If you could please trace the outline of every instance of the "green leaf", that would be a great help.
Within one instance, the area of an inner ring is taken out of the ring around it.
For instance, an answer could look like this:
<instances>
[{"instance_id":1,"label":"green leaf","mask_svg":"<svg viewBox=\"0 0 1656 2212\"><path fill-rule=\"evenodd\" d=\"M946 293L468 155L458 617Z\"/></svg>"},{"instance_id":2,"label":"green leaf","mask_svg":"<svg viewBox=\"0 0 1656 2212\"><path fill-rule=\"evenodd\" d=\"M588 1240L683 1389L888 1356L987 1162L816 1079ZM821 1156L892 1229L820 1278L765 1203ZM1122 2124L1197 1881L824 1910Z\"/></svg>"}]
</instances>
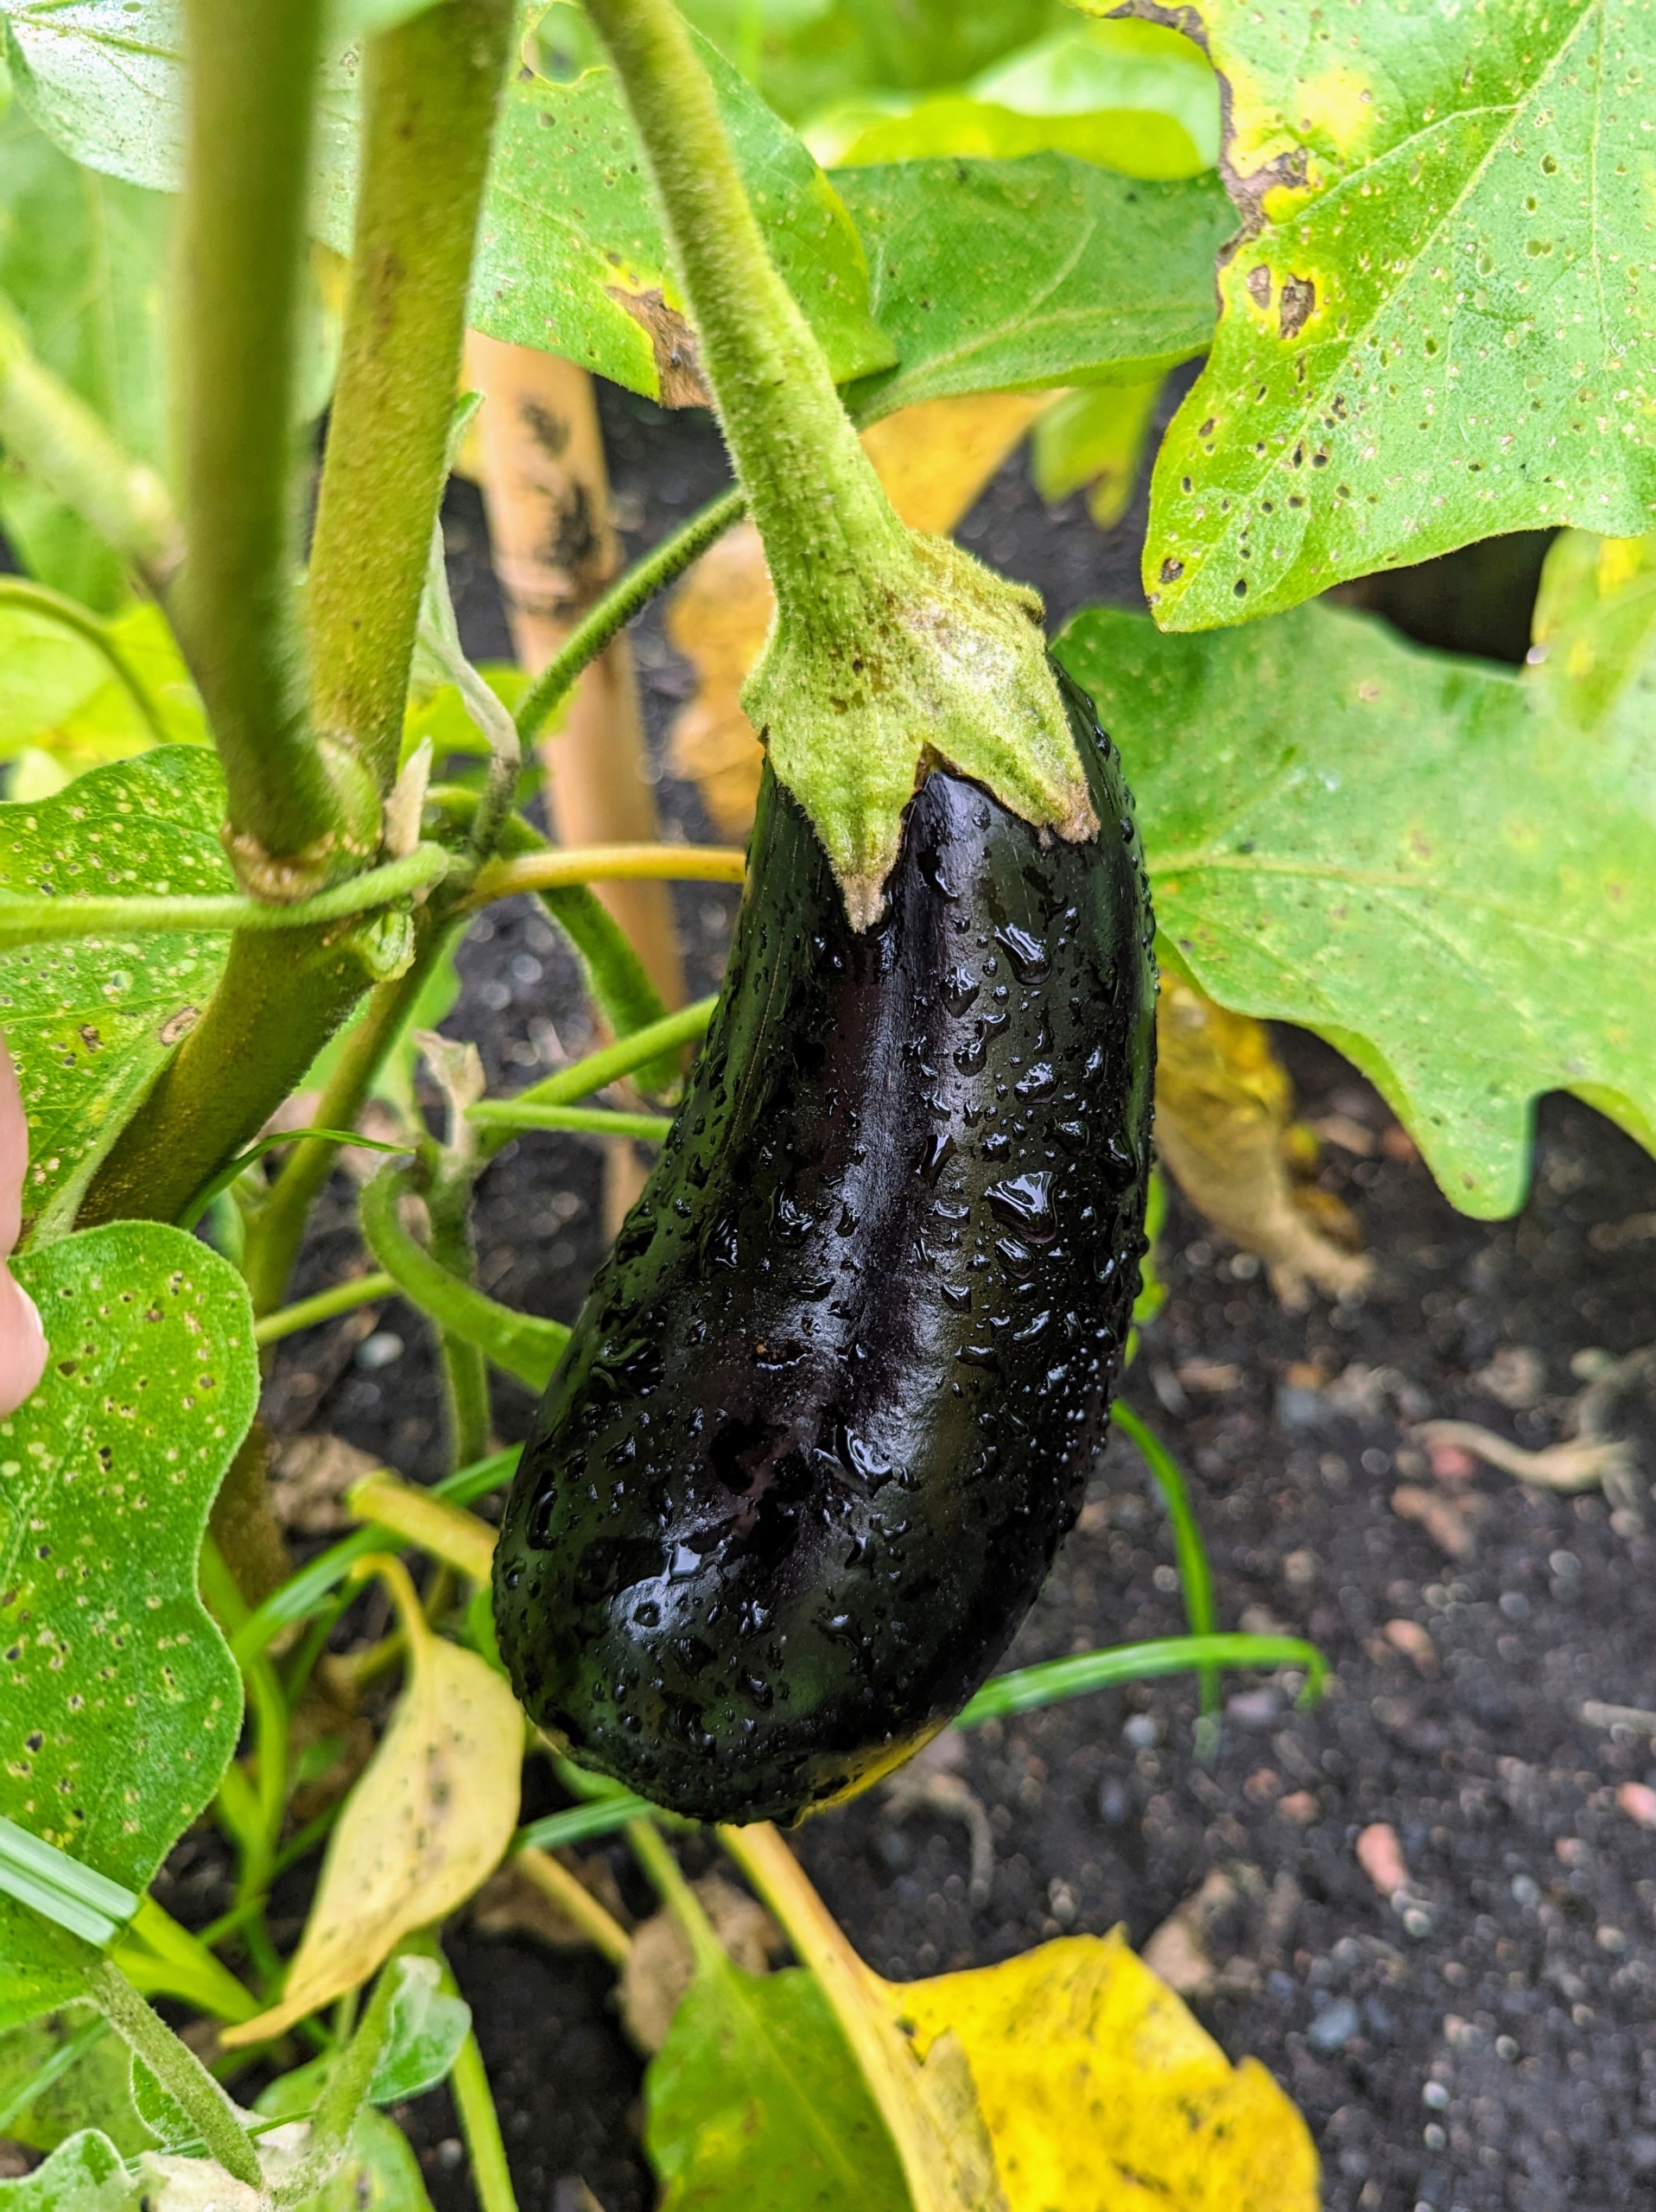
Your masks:
<instances>
[{"instance_id":1,"label":"green leaf","mask_svg":"<svg viewBox=\"0 0 1656 2212\"><path fill-rule=\"evenodd\" d=\"M1623 535L1647 529L1656 507L1656 385L1653 382L1649 86L1656 65L1656 18L1633 0L1523 0L1424 14L1409 0L1374 0L1345 31L1301 0L1198 0L1213 60L1228 91L1226 166L1247 221L1243 243L1220 273L1221 321L1209 363L1167 434L1156 471L1145 578L1164 626L1196 630L1291 605L1343 578L1433 555L1487 536L1565 520Z\"/></svg>"},{"instance_id":2,"label":"green leaf","mask_svg":"<svg viewBox=\"0 0 1656 2212\"><path fill-rule=\"evenodd\" d=\"M195 1239L163 1224L118 1223L69 1236L19 1259L15 1271L40 1308L51 1352L41 1389L0 1427L0 1811L83 1863L137 1891L146 1888L171 1844L211 1799L236 1743L242 1707L239 1675L196 1590L196 1564L213 1497L257 1403L258 1374L246 1289L233 1268Z\"/></svg>"},{"instance_id":3,"label":"green leaf","mask_svg":"<svg viewBox=\"0 0 1656 2212\"><path fill-rule=\"evenodd\" d=\"M663 2188L658 2212L746 2212L758 2204L773 2212L907 2212L910 2201L897 2154L817 1977L798 1967L755 1977L730 1964L704 1959L645 2077L645 2145Z\"/></svg>"},{"instance_id":4,"label":"green leaf","mask_svg":"<svg viewBox=\"0 0 1656 2212\"><path fill-rule=\"evenodd\" d=\"M87 2129L68 2138L31 2172L19 2178L0 2182L0 2207L6 2212L135 2212L142 2199L138 2178L129 2172L115 2144L98 2130Z\"/></svg>"},{"instance_id":5,"label":"green leaf","mask_svg":"<svg viewBox=\"0 0 1656 2212\"><path fill-rule=\"evenodd\" d=\"M131 455L160 466L168 459L162 314L170 210L165 199L113 178L83 170L39 128L18 103L0 119L0 289L17 308L40 358L95 409ZM26 475L0 474L0 522L29 572L100 612L112 612L128 594L124 564L79 517Z\"/></svg>"},{"instance_id":6,"label":"green leaf","mask_svg":"<svg viewBox=\"0 0 1656 2212\"><path fill-rule=\"evenodd\" d=\"M155 736L128 690L93 645L36 609L0 603L0 760L18 760L26 752L45 755L57 765L63 783L97 766L152 748ZM174 742L204 744L210 742L200 703L165 617L154 603L133 603L108 622L107 632L155 702L168 734Z\"/></svg>"},{"instance_id":7,"label":"green leaf","mask_svg":"<svg viewBox=\"0 0 1656 2212\"><path fill-rule=\"evenodd\" d=\"M1095 608L1074 618L1056 647L1120 746L1143 830L1164 949L1221 1005L1310 1027L1348 1056L1383 1090L1454 1205L1481 1217L1507 1216L1521 1205L1528 1179L1535 1097L1555 1088L1576 1091L1656 1149L1656 803L1645 705L1651 658L1583 744L1569 691L1549 665L1526 674L1411 647L1375 620L1317 607L1236 632L1168 639L1145 617ZM1613 598L1596 617L1608 632L1624 609Z\"/></svg>"},{"instance_id":8,"label":"green leaf","mask_svg":"<svg viewBox=\"0 0 1656 2212\"><path fill-rule=\"evenodd\" d=\"M898 112L875 113L841 132L835 162L856 165L950 155L980 158L1012 158L1046 150L1069 154L1126 175L1160 181L1192 177L1214 166L1219 148L1219 116L1215 79L1199 48L1164 25L1132 21L1071 25L996 64L962 92L936 94ZM833 112L818 118L807 134L815 151L835 129Z\"/></svg>"},{"instance_id":9,"label":"green leaf","mask_svg":"<svg viewBox=\"0 0 1656 2212\"><path fill-rule=\"evenodd\" d=\"M441 1992L437 1962L423 1956L403 1955L389 1969L396 1978L385 2038L368 2086L367 2101L374 2105L397 2104L423 2094L447 2078L471 2024L471 2010L462 2000ZM261 2093L255 2108L264 2116L283 2119L308 2114L318 2102L338 2061L328 2053L275 2080Z\"/></svg>"},{"instance_id":10,"label":"green leaf","mask_svg":"<svg viewBox=\"0 0 1656 2212\"><path fill-rule=\"evenodd\" d=\"M1160 378L1139 384L1086 387L1062 397L1037 419L1031 434L1031 462L1032 478L1043 499L1055 504L1085 486L1090 517L1103 530L1120 520L1131 501L1162 385Z\"/></svg>"},{"instance_id":11,"label":"green leaf","mask_svg":"<svg viewBox=\"0 0 1656 2212\"><path fill-rule=\"evenodd\" d=\"M0 1024L17 1068L30 1134L31 1163L23 1196L26 1222L36 1238L67 1228L98 1164L213 990L228 943L224 936L178 932L22 947L0 953ZM225 803L216 758L206 749L172 746L90 773L48 801L0 804L0 892L38 894L110 893L232 893L236 888L219 836Z\"/></svg>"},{"instance_id":12,"label":"green leaf","mask_svg":"<svg viewBox=\"0 0 1656 2212\"><path fill-rule=\"evenodd\" d=\"M695 341L637 143L611 70L591 70L569 85L538 79L512 86L505 107L482 224L471 315L489 336L555 352L669 405L703 397ZM839 196L799 141L708 44L701 42L727 130L778 269L803 309L841 381L885 366L896 355L869 310L868 276L861 244Z\"/></svg>"},{"instance_id":13,"label":"green leaf","mask_svg":"<svg viewBox=\"0 0 1656 2212\"><path fill-rule=\"evenodd\" d=\"M89 2003L79 2003L0 2035L0 2136L41 2151L50 2151L83 2126L96 2126L110 2136L125 2158L155 2146L155 2139L140 2119L133 2099L131 2054L118 2037L109 2032L101 2013Z\"/></svg>"},{"instance_id":14,"label":"green leaf","mask_svg":"<svg viewBox=\"0 0 1656 2212\"><path fill-rule=\"evenodd\" d=\"M21 2025L54 2008L74 2001L86 1988L87 1965L96 1963L99 1955L85 1943L0 1890L0 2031Z\"/></svg>"},{"instance_id":15,"label":"green leaf","mask_svg":"<svg viewBox=\"0 0 1656 2212\"><path fill-rule=\"evenodd\" d=\"M847 397L859 421L866 423L917 401L956 394L1091 382L1133 384L1156 377L1207 346L1213 329L1213 262L1234 219L1216 180L1155 185L1117 177L1065 155L1048 154L1014 162L925 161L837 171L834 177L864 239L874 272L873 311L898 348L898 366L860 382Z\"/></svg>"},{"instance_id":16,"label":"green leaf","mask_svg":"<svg viewBox=\"0 0 1656 2212\"><path fill-rule=\"evenodd\" d=\"M488 335L557 352L650 397L677 404L703 396L682 305L640 154L611 71L602 68L563 85L539 78L512 82L503 110L479 237L471 320ZM17 89L40 124L81 162L142 186L174 190L182 175L184 73L181 15L174 0L2 0ZM776 260L842 379L870 372L894 358L868 309L868 276L857 235L834 191L796 137L714 50L703 45L728 130ZM339 251L349 251L357 159L358 65L347 53L325 75L311 217L318 235Z\"/></svg>"}]
</instances>

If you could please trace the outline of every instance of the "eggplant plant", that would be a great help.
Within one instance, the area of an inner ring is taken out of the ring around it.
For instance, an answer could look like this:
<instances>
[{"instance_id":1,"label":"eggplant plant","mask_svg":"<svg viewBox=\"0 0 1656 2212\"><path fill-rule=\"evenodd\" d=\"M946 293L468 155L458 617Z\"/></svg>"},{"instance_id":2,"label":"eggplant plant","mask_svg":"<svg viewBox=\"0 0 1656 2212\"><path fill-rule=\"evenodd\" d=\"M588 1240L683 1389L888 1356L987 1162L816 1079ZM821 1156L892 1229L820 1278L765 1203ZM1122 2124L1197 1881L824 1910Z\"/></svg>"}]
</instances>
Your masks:
<instances>
[{"instance_id":1,"label":"eggplant plant","mask_svg":"<svg viewBox=\"0 0 1656 2212\"><path fill-rule=\"evenodd\" d=\"M1030 2127L971 1974L892 1990L857 1960L770 1822L829 1805L892 1770L936 1733L1159 1673L1196 1675L1209 1744L1224 1668L1325 1671L1309 1644L1224 1631L1181 1471L1113 1391L1149 1306L1155 965L1225 1009L1314 1028L1377 1084L1456 1205L1493 1217L1522 1203L1537 1096L1566 1087L1656 1150L1656 824L1642 713L1653 644L1647 194L1589 183L1647 168L1647 27L1609 2L1443 19L1428 45L1403 0L1367 10L1342 49L1308 0L1201 0L1172 26L1038 1L730 10L708 0L0 0L10 102L0 131L0 522L18 565L0 580L0 1009L29 1129L12 1266L45 1336L44 1378L0 1423L0 2128L44 2159L0 2192L26 2208L426 2200L409 2145L384 2110L448 2081L485 2212L516 2202L488 2080L441 1929L507 1860L620 1966L631 1939L555 1853L622 1835L689 1944L693 1980L646 2077L647 2144L669 2203L1034 2208ZM714 409L733 481L614 582L538 671L482 671L466 657L448 590L439 508L476 410L460 375L468 334L555 356L663 406ZM625 626L745 517L762 538L776 614L742 698L765 756L751 846L550 842L525 767ZM1038 598L898 516L866 435L916 410L1044 393L1037 472L1119 514L1171 371L1205 355L1154 455L1141 611L1086 608L1049 639ZM1045 2158L1078 2208L1117 2160L1183 2203L1220 2158L1234 2203L1312 2203L1315 2153L1281 2093L1206 2045L1202 2111L1135 2056L1125 2027L1166 1997L1119 1942L1016 1960L1021 2036L1063 2057L1083 1982L1102 2094ZM258 1395L274 1345L395 1293L428 1319L444 1382L448 1473L428 1489L381 1469L349 1491L352 1533L295 1563L271 1516ZM1110 1420L1133 1436L1167 1506L1190 1633L993 1675L1073 1519ZM473 1195L507 1143L549 1128L660 1147L573 1331L481 1288ZM501 1097L444 1019L454 950L493 902L529 893L574 951L602 1039L594 1052ZM1490 536L1558 524L1523 672L1417 649L1319 594ZM717 999L669 1007L595 884L745 883L729 969ZM758 1980L733 1967L667 1840L702 1821L781 1922L798 1965ZM356 1273L295 1300L308 1224L346 1147L374 1147ZM187 1929L149 1892L170 1851L201 1825L235 1866L232 1910ZM305 1932L283 1957L269 1920L273 1883L320 1854ZM492 1372L545 1394L526 1446L498 1447ZM561 1809L519 1821L524 1748L551 1761ZM213 2022L211 2066L154 2008L153 1998ZM327 1701L376 1739L371 1755L316 1726ZM389 1083L401 1118L361 1126Z\"/></svg>"}]
</instances>

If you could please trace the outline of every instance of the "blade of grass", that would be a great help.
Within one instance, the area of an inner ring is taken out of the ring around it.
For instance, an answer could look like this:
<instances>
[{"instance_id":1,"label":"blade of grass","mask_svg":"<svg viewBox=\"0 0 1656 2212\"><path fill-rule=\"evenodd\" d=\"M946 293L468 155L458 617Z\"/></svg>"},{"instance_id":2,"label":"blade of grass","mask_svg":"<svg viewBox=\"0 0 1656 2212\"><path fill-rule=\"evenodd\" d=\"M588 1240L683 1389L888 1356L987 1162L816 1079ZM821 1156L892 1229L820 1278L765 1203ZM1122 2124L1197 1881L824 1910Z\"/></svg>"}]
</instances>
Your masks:
<instances>
[{"instance_id":1,"label":"blade of grass","mask_svg":"<svg viewBox=\"0 0 1656 2212\"><path fill-rule=\"evenodd\" d=\"M1226 1633L1127 1643L1020 1669L988 1681L961 1713L956 1725L968 1727L1121 1683L1176 1673L1200 1672L1204 1669L1304 1669L1307 1678L1298 1702L1309 1706L1319 1694L1329 1669L1318 1648L1297 1637Z\"/></svg>"}]
</instances>

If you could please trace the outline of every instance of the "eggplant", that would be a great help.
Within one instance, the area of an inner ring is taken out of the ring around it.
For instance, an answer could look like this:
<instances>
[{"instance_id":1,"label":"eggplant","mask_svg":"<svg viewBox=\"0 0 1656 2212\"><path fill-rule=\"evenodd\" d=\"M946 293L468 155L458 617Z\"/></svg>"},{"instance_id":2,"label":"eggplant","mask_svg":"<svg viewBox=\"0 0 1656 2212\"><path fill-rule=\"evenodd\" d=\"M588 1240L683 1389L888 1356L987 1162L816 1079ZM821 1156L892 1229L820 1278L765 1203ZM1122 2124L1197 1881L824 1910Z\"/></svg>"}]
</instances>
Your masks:
<instances>
[{"instance_id":1,"label":"eggplant","mask_svg":"<svg viewBox=\"0 0 1656 2212\"><path fill-rule=\"evenodd\" d=\"M1044 837L973 782L935 767L910 803L883 918L859 933L805 812L767 770L758 803L748 881L720 1006L655 1171L596 1278L522 1456L495 1554L495 1616L500 1649L525 1709L577 1758L660 1805L704 1821L789 1820L856 1791L907 1758L958 1713L1007 1647L1075 1518L1106 1421L1139 1283L1152 1093L1154 976L1148 883L1119 761L1085 695L1058 672L1101 831L1086 845Z\"/></svg>"}]
</instances>

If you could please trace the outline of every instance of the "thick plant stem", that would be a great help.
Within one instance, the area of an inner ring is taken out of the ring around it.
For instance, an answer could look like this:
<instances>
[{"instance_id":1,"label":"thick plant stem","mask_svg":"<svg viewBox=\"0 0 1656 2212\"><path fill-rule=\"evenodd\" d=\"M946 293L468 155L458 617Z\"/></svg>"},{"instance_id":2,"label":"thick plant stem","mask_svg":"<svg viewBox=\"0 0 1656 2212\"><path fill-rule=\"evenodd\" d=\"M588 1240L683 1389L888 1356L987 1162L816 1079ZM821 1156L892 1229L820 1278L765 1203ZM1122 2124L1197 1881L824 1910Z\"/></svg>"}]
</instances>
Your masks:
<instances>
[{"instance_id":1,"label":"thick plant stem","mask_svg":"<svg viewBox=\"0 0 1656 2212\"><path fill-rule=\"evenodd\" d=\"M119 1217L174 1220L202 1185L251 1138L295 1086L360 995L368 980L344 930L240 934L232 939L228 961L204 1017L181 1045L108 1155L89 1188L79 1217L82 1226Z\"/></svg>"},{"instance_id":2,"label":"thick plant stem","mask_svg":"<svg viewBox=\"0 0 1656 2212\"><path fill-rule=\"evenodd\" d=\"M493 124L505 76L514 14L512 0L444 0L371 41L365 62L365 148L342 354L323 469L308 583L314 716L322 733L360 746L383 791L396 774L411 655L435 516L441 493L464 334L465 308Z\"/></svg>"},{"instance_id":3,"label":"thick plant stem","mask_svg":"<svg viewBox=\"0 0 1656 2212\"><path fill-rule=\"evenodd\" d=\"M703 359L733 459L766 549L783 620L830 639L857 625L872 598L914 576L910 540L887 499L841 405L825 359L798 307L771 262L718 113L712 86L672 0L590 0L588 12L612 59L649 161L698 324Z\"/></svg>"},{"instance_id":4,"label":"thick plant stem","mask_svg":"<svg viewBox=\"0 0 1656 2212\"><path fill-rule=\"evenodd\" d=\"M489 1448L492 1419L486 1357L481 1348L444 1328L439 1335L449 1433L450 1472L484 1458ZM461 1171L434 1180L425 1192L432 1257L449 1274L475 1289L476 1253L471 1219L472 1176Z\"/></svg>"},{"instance_id":5,"label":"thick plant stem","mask_svg":"<svg viewBox=\"0 0 1656 2212\"><path fill-rule=\"evenodd\" d=\"M315 743L308 720L296 612L298 488L295 385L315 77L321 55L323 0L187 0L190 123L181 257L185 297L179 381L187 557L171 601L181 638L207 709L226 778L232 856L249 891L276 900L299 897L361 863L378 841L378 796L355 760L349 733L337 733L331 749Z\"/></svg>"}]
</instances>

